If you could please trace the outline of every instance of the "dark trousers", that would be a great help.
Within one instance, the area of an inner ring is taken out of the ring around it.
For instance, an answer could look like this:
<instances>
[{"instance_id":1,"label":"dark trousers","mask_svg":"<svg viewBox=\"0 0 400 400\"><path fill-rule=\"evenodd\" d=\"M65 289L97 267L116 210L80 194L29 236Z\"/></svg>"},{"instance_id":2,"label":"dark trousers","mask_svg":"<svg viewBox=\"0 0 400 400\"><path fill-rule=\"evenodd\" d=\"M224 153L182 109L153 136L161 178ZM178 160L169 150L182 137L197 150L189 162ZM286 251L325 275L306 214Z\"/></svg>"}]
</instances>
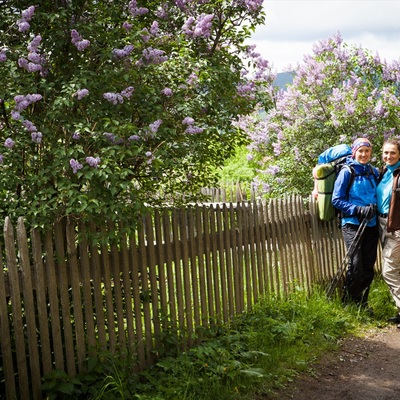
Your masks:
<instances>
[{"instance_id":1,"label":"dark trousers","mask_svg":"<svg viewBox=\"0 0 400 400\"><path fill-rule=\"evenodd\" d=\"M348 268L346 272L343 299L346 302L350 301L362 306L366 306L368 299L369 289L374 277L374 266L377 255L377 247L379 236L377 227L367 227L365 229L353 254L350 258ZM359 226L357 225L347 224L342 227L343 239L348 250L354 240Z\"/></svg>"}]
</instances>

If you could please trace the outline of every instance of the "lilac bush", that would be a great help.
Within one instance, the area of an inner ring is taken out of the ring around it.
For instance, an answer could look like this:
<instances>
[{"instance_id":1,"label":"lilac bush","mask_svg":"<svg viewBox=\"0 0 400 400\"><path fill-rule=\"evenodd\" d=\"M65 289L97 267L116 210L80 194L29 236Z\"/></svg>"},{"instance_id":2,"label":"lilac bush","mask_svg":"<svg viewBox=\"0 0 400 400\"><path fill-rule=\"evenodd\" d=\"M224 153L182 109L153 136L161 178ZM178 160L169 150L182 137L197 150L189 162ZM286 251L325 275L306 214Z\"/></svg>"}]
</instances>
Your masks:
<instances>
[{"instance_id":1,"label":"lilac bush","mask_svg":"<svg viewBox=\"0 0 400 400\"><path fill-rule=\"evenodd\" d=\"M93 220L93 216L112 219L135 220L137 212L147 205L154 205L185 194L188 201L200 193L199 189L213 179L212 173L247 137L234 123L239 117L249 115L259 106L268 109L272 102L270 85L274 78L267 61L262 59L253 48L244 44L256 26L264 22L261 0L236 0L232 2L183 0L150 2L117 0L110 2L58 0L28 4L24 2L5 2L2 6L0 56L0 130L2 137L0 176L2 188L0 202L1 216L24 217L39 225L67 215Z\"/></svg>"},{"instance_id":2,"label":"lilac bush","mask_svg":"<svg viewBox=\"0 0 400 400\"><path fill-rule=\"evenodd\" d=\"M400 65L398 61L388 62L358 46L353 47L346 45L339 34L315 44L312 55L308 55L293 73L294 77L293 84L277 94L274 107L268 111L265 119L242 118L242 129L248 131L251 141L249 147L251 162L258 171L258 181L267 183L269 188L268 196L296 193L307 195L311 193L313 182L311 170L316 163L318 155L328 147L342 143L351 144L356 137L368 137L374 145L375 164L379 166L381 145L386 138L399 138L400 114L399 90L400 86Z\"/></svg>"}]
</instances>

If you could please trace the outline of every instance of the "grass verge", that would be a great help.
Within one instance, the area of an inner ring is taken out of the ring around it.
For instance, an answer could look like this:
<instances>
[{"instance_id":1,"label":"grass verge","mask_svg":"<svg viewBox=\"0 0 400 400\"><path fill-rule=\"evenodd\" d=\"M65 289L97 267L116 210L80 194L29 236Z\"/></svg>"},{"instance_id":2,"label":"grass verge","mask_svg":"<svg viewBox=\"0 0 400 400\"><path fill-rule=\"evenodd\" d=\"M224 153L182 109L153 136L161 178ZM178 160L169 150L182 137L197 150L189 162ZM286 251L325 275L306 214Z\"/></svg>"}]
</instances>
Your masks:
<instances>
[{"instance_id":1,"label":"grass verge","mask_svg":"<svg viewBox=\"0 0 400 400\"><path fill-rule=\"evenodd\" d=\"M337 350L340 339L352 334L360 336L366 328L383 325L387 319L395 310L386 286L381 279L376 279L370 291L370 304L374 311L375 316L354 306L343 306L339 300L327 300L324 292L317 287L310 296L300 288L283 300L272 296L265 297L250 311L238 317L231 324L211 333L201 344L182 353L164 357L154 366L140 374L133 374L128 357L102 357L102 363L92 369L91 382L83 397L75 393L75 398L96 399L178 400L247 400L254 399L258 396L269 396L289 383L297 375L310 370L310 365L325 353ZM98 371L97 379L93 371Z\"/></svg>"}]
</instances>

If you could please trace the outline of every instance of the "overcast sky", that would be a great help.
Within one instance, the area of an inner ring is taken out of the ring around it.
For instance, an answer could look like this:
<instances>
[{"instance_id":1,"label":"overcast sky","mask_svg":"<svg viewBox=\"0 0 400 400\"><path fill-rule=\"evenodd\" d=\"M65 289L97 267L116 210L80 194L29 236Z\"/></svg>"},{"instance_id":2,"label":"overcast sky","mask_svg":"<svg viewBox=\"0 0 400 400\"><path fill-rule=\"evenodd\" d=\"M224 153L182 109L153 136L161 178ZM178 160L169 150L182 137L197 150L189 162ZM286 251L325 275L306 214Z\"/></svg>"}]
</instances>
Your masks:
<instances>
[{"instance_id":1,"label":"overcast sky","mask_svg":"<svg viewBox=\"0 0 400 400\"><path fill-rule=\"evenodd\" d=\"M303 55L312 53L313 45L319 41L333 36L340 32L344 42L350 45L358 45L380 55L381 59L389 61L400 59L400 0L264 0L264 9L266 13L266 22L264 26L258 27L250 42L257 45L257 51L272 64L274 72L280 72L288 70L290 65L295 66L303 61Z\"/></svg>"}]
</instances>

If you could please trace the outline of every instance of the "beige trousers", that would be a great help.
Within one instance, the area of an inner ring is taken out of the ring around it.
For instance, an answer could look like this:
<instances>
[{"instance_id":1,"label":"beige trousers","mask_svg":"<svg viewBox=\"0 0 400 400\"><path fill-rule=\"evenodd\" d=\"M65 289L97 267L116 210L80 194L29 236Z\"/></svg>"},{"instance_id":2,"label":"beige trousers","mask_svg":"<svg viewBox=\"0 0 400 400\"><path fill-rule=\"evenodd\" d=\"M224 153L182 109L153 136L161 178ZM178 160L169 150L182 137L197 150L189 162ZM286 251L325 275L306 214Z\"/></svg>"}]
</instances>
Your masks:
<instances>
[{"instance_id":1,"label":"beige trousers","mask_svg":"<svg viewBox=\"0 0 400 400\"><path fill-rule=\"evenodd\" d=\"M387 233L386 226L387 218L379 217L379 228L382 251L382 259L383 263L382 268L382 274L385 281L389 288L397 308L400 313L400 230L392 233Z\"/></svg>"}]
</instances>

